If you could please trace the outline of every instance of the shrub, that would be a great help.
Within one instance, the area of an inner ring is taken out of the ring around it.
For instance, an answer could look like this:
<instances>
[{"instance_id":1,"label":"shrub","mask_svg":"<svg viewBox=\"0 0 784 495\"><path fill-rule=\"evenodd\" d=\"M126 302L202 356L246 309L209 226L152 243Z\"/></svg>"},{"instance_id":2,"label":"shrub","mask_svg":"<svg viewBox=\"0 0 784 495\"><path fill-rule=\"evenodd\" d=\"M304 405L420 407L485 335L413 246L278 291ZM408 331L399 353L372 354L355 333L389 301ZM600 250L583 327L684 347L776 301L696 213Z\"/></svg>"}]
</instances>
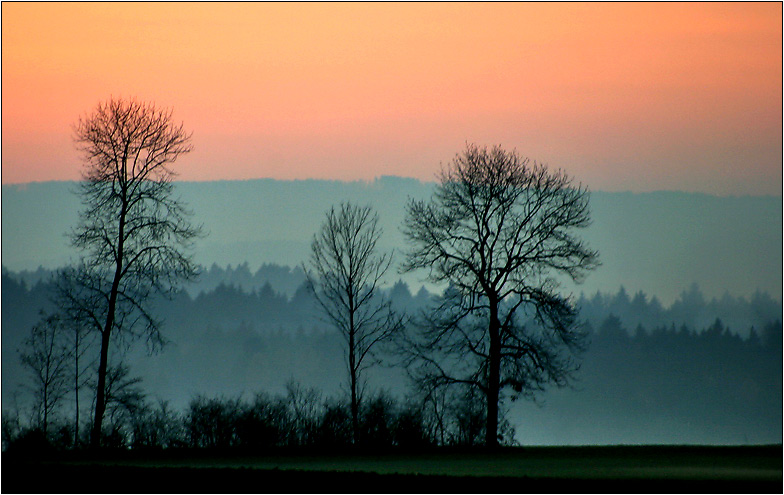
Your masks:
<instances>
[{"instance_id":1,"label":"shrub","mask_svg":"<svg viewBox=\"0 0 784 495\"><path fill-rule=\"evenodd\" d=\"M224 399L218 398L208 399L198 395L190 404L185 422L190 446L200 448L227 448L237 444L236 428L242 413L242 405L239 399Z\"/></svg>"},{"instance_id":2,"label":"shrub","mask_svg":"<svg viewBox=\"0 0 784 495\"><path fill-rule=\"evenodd\" d=\"M253 403L245 407L239 416L236 429L237 440L239 445L248 448L263 448L284 445L289 437L292 422L289 416L289 411L284 399L273 398L261 393L256 395Z\"/></svg>"}]
</instances>

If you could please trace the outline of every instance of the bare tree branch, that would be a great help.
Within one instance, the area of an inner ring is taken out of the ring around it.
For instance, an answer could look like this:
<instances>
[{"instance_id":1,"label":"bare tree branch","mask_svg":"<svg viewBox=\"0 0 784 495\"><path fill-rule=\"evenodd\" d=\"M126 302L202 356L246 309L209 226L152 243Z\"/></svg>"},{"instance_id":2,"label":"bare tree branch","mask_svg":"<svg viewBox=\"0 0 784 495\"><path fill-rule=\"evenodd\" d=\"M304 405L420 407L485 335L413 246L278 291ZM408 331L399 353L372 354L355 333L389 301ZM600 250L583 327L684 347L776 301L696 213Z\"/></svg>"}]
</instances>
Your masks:
<instances>
[{"instance_id":1,"label":"bare tree branch","mask_svg":"<svg viewBox=\"0 0 784 495\"><path fill-rule=\"evenodd\" d=\"M69 301L73 318L81 318L102 337L97 381L95 417L91 442L96 446L100 445L101 425L106 405L108 354L112 334L130 340L143 337L154 347L164 342L159 329L161 324L149 313L147 301L152 294L173 295L182 281L193 279L199 272L189 252L195 239L201 236L201 227L190 223L191 212L173 195L173 163L182 155L191 151L191 136L182 125L173 124L171 111L133 100L112 99L98 105L92 114L79 119L74 128L74 139L84 158L85 166L78 193L83 205L78 224L71 233L71 244L85 252L71 285L72 294L62 296Z\"/></svg>"},{"instance_id":2,"label":"bare tree branch","mask_svg":"<svg viewBox=\"0 0 784 495\"><path fill-rule=\"evenodd\" d=\"M346 359L348 369L354 443L358 441L359 422L358 415L364 389L363 372L377 362L375 351L378 346L400 330L403 324L403 317L392 310L391 302L381 296L379 286L392 261L391 254L377 253L377 244L383 232L378 225L378 216L369 206L361 207L344 202L337 211L334 207L327 212L326 219L319 232L314 235L310 264L312 270L305 269L310 287L327 320L342 334L346 342Z\"/></svg>"},{"instance_id":3,"label":"bare tree branch","mask_svg":"<svg viewBox=\"0 0 784 495\"><path fill-rule=\"evenodd\" d=\"M572 233L590 224L588 191L560 170L553 170L496 146L490 149L470 145L440 172L439 181L431 201L409 200L402 230L412 245L402 268L407 271L426 269L430 281L450 286L439 301L399 345L406 354L410 374L421 384L472 384L486 395L487 416L486 445L497 445L498 413L502 390L510 388L513 396L531 397L548 384L566 386L577 367L572 356L584 348L584 336L576 319L576 309L569 298L561 295L552 274L564 274L578 283L599 264L598 255Z\"/></svg>"}]
</instances>

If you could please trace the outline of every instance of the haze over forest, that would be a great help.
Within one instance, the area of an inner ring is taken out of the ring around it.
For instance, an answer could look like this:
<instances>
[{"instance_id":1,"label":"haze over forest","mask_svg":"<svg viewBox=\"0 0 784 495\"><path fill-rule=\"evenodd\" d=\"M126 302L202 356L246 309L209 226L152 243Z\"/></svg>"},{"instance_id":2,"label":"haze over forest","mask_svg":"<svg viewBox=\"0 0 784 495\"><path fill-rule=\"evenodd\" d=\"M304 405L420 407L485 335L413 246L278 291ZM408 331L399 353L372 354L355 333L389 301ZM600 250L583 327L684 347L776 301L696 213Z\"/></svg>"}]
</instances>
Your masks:
<instances>
[{"instance_id":1,"label":"haze over forest","mask_svg":"<svg viewBox=\"0 0 784 495\"><path fill-rule=\"evenodd\" d=\"M781 198L769 196L723 197L682 192L612 193L598 191L591 194L592 223L583 236L600 253L602 264L581 286L570 286L589 326L590 342L575 388L548 391L535 402L523 400L510 404L505 414L521 444L656 443L773 443L781 438L781 357L782 221ZM384 233L381 249L406 249L399 228L406 199L429 197L434 184L396 177L383 177L371 182L261 180L177 183L175 189L210 235L196 244L196 259L205 266L201 279L173 301L154 303L166 323L164 334L171 344L150 358L142 345L129 352L119 350L114 359L127 365L153 408L159 399L182 411L194 397L247 398L258 392L282 393L293 383L337 396L344 392L341 338L319 318L315 303L304 288L301 265L308 257L311 239L331 205L344 201L372 205L379 213ZM50 272L75 258L64 235L75 222L79 206L73 181L2 185L3 343L3 407L24 405L24 375L15 352L48 302ZM386 284L394 303L413 314L424 309L437 288L423 284L424 274L403 276L391 271ZM401 369L381 367L370 373L371 391L405 397L409 390Z\"/></svg>"},{"instance_id":2,"label":"haze over forest","mask_svg":"<svg viewBox=\"0 0 784 495\"><path fill-rule=\"evenodd\" d=\"M7 2L2 4L3 73L2 146L2 451L93 449L399 447L610 444L782 444L783 209L782 204L782 5L774 3L243 3Z\"/></svg>"},{"instance_id":3,"label":"haze over forest","mask_svg":"<svg viewBox=\"0 0 784 495\"><path fill-rule=\"evenodd\" d=\"M575 293L614 292L622 285L631 293L642 290L669 305L695 282L707 297L747 296L760 289L780 301L782 297L782 219L781 196L720 196L680 192L627 193L592 191L590 205L593 224L582 233L589 244L600 252L601 266L590 275L582 286L569 288ZM196 242L196 260L203 265L234 266L247 262L253 272L266 262L295 267L308 259L311 239L323 220L325 210L343 200L372 205L379 213L384 234L380 247L400 251L406 247L400 230L406 198L429 198L434 183L388 176L369 182L349 182L318 180L286 181L267 179L241 181L177 182L176 191L194 212L194 221L203 224L209 236ZM13 271L60 267L78 255L68 247L65 234L75 223L80 206L74 193L76 182L47 182L2 186L2 266ZM425 277L417 274L403 278L417 290ZM391 274L389 284L397 278Z\"/></svg>"}]
</instances>

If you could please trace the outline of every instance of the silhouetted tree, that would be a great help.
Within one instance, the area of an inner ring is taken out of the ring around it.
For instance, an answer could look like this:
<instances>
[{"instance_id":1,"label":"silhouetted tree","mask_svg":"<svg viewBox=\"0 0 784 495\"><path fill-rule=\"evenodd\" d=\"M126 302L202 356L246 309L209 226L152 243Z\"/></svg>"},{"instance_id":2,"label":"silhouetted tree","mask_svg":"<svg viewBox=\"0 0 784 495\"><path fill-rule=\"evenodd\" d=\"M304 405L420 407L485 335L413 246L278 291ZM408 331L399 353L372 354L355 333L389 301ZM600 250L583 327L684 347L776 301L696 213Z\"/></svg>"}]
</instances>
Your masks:
<instances>
[{"instance_id":1,"label":"silhouetted tree","mask_svg":"<svg viewBox=\"0 0 784 495\"><path fill-rule=\"evenodd\" d=\"M598 336L604 340L608 340L613 341L614 344L622 344L627 343L629 339L629 335L627 331L623 326L621 320L615 315L610 313L599 328L598 332Z\"/></svg>"},{"instance_id":2,"label":"silhouetted tree","mask_svg":"<svg viewBox=\"0 0 784 495\"><path fill-rule=\"evenodd\" d=\"M360 414L360 422L361 436L363 445L376 447L392 445L394 437L395 401L391 396L382 393L364 402Z\"/></svg>"},{"instance_id":3,"label":"silhouetted tree","mask_svg":"<svg viewBox=\"0 0 784 495\"><path fill-rule=\"evenodd\" d=\"M34 398L39 427L42 431L45 438L48 437L48 427L52 415L70 390L69 373L70 361L72 356L70 347L67 343L64 329L59 319L55 316L43 316L37 325L33 327L30 335L25 341L23 348L18 351L22 363L28 370L32 379L31 390Z\"/></svg>"},{"instance_id":4,"label":"silhouetted tree","mask_svg":"<svg viewBox=\"0 0 784 495\"><path fill-rule=\"evenodd\" d=\"M136 448L168 448L184 446L186 442L184 423L179 414L170 407L168 401L160 400L154 404L147 403L140 407L132 417L132 438L131 447Z\"/></svg>"},{"instance_id":5,"label":"silhouetted tree","mask_svg":"<svg viewBox=\"0 0 784 495\"><path fill-rule=\"evenodd\" d=\"M144 335L150 343L161 343L160 324L150 313L147 301L151 294L171 295L181 281L194 278L197 272L195 264L186 252L201 231L189 222L190 213L173 194L171 165L182 155L191 151L190 136L181 125L173 124L171 111L133 100L112 99L99 105L92 114L79 120L75 127L75 140L84 157L85 166L78 193L83 205L78 225L71 234L72 245L86 252L80 264L85 273L86 292L92 292L98 304L94 316L100 319L100 349L94 421L91 442L94 447L100 445L101 428L106 405L106 386L109 348L113 332L134 336Z\"/></svg>"},{"instance_id":6,"label":"silhouetted tree","mask_svg":"<svg viewBox=\"0 0 784 495\"><path fill-rule=\"evenodd\" d=\"M316 438L322 412L323 398L321 393L316 388L306 388L290 380L286 385L286 405L292 424L290 430L288 444L293 445L308 445L313 443Z\"/></svg>"},{"instance_id":7,"label":"silhouetted tree","mask_svg":"<svg viewBox=\"0 0 784 495\"><path fill-rule=\"evenodd\" d=\"M378 253L377 244L383 232L378 225L378 216L369 206L361 207L344 202L337 211L334 207L327 212L326 220L312 241L311 269L308 273L309 286L329 322L341 332L346 342L346 359L348 368L353 442L358 442L359 414L364 387L362 373L376 362L375 348L402 327L402 317L393 311L390 301L382 297L379 286L391 263L391 255Z\"/></svg>"},{"instance_id":8,"label":"silhouetted tree","mask_svg":"<svg viewBox=\"0 0 784 495\"><path fill-rule=\"evenodd\" d=\"M242 414L242 404L239 398L222 400L218 398L209 399L199 396L191 401L186 416L186 426L191 446L203 448L224 448L236 445L237 441L237 427Z\"/></svg>"},{"instance_id":9,"label":"silhouetted tree","mask_svg":"<svg viewBox=\"0 0 784 495\"><path fill-rule=\"evenodd\" d=\"M419 448L434 445L435 439L432 434L432 426L425 414L425 405L410 398L400 404L393 426L393 441L395 445L405 448Z\"/></svg>"},{"instance_id":10,"label":"silhouetted tree","mask_svg":"<svg viewBox=\"0 0 784 495\"><path fill-rule=\"evenodd\" d=\"M53 300L58 309L58 317L65 328L70 340L71 356L71 373L75 411L74 420L74 447L78 446L80 439L80 392L89 382L95 359L87 359L87 353L93 349L95 335L100 334L102 327L102 319L99 312L102 307L100 291L93 290L90 278L90 273L82 268L66 267L58 271L53 278L54 288Z\"/></svg>"},{"instance_id":11,"label":"silhouetted tree","mask_svg":"<svg viewBox=\"0 0 784 495\"><path fill-rule=\"evenodd\" d=\"M16 440L22 436L24 429L20 415L20 411L18 407L14 407L7 410L3 410L1 414L0 426L2 446L2 452L6 452Z\"/></svg>"},{"instance_id":12,"label":"silhouetted tree","mask_svg":"<svg viewBox=\"0 0 784 495\"><path fill-rule=\"evenodd\" d=\"M347 404L343 400L331 398L324 402L322 413L315 438L315 444L328 447L344 447L351 444L356 435L352 422L352 417Z\"/></svg>"},{"instance_id":13,"label":"silhouetted tree","mask_svg":"<svg viewBox=\"0 0 784 495\"><path fill-rule=\"evenodd\" d=\"M419 379L440 385L462 384L478 389L486 398L486 446L498 445L499 404L502 390L509 388L516 394L530 394L549 383L564 386L574 368L573 360L561 350L575 351L582 348L584 339L576 320L576 308L569 299L557 293L558 283L554 275L565 275L578 282L598 264L598 255L574 235L573 230L589 225L588 191L560 170L555 171L498 147L488 149L470 145L441 172L431 201L409 200L404 221L404 233L411 244L404 270L427 269L432 282L449 285L438 305L425 318L419 332L410 335L405 344L409 355L408 366ZM524 326L524 317L534 319L535 325Z\"/></svg>"},{"instance_id":14,"label":"silhouetted tree","mask_svg":"<svg viewBox=\"0 0 784 495\"><path fill-rule=\"evenodd\" d=\"M108 366L106 381L106 424L102 433L106 445L114 447L125 447L130 444L133 436L134 425L146 409L145 394L141 386L142 378L137 376L131 376L129 366L122 362Z\"/></svg>"},{"instance_id":15,"label":"silhouetted tree","mask_svg":"<svg viewBox=\"0 0 784 495\"><path fill-rule=\"evenodd\" d=\"M252 404L246 407L239 421L237 432L239 445L253 448L283 445L289 436L291 423L286 402L283 398L274 398L262 393L257 393Z\"/></svg>"}]
</instances>

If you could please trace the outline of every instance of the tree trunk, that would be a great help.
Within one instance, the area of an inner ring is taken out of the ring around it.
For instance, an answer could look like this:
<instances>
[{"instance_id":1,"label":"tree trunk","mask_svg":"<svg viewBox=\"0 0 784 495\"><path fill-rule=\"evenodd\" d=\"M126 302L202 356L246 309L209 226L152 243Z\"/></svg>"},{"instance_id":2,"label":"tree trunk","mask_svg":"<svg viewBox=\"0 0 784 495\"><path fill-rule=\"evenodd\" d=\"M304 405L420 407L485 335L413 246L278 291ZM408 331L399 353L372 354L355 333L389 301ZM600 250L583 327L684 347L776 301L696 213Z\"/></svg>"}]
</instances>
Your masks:
<instances>
[{"instance_id":1,"label":"tree trunk","mask_svg":"<svg viewBox=\"0 0 784 495\"><path fill-rule=\"evenodd\" d=\"M111 331L113 327L119 283L121 276L121 270L122 256L120 256L110 294L108 307L106 324L101 336L101 345L96 396L96 402L94 422L91 438L91 447L95 448L99 448L101 443L102 423L106 405L106 377L108 366L108 355Z\"/></svg>"},{"instance_id":2,"label":"tree trunk","mask_svg":"<svg viewBox=\"0 0 784 495\"><path fill-rule=\"evenodd\" d=\"M42 426L44 437L48 439L48 411L49 407L48 402L48 388L45 384L43 392L43 424Z\"/></svg>"},{"instance_id":3,"label":"tree trunk","mask_svg":"<svg viewBox=\"0 0 784 495\"><path fill-rule=\"evenodd\" d=\"M494 448L498 446L498 426L500 387L500 364L501 358L500 353L501 349L500 342L500 322L498 318L498 303L491 299L490 304L490 311L489 334L490 339L489 358L489 368L487 390L486 396L487 402L487 415L486 422L485 443L488 448Z\"/></svg>"},{"instance_id":4,"label":"tree trunk","mask_svg":"<svg viewBox=\"0 0 784 495\"><path fill-rule=\"evenodd\" d=\"M101 443L102 423L105 410L106 394L106 377L108 365L109 329L105 329L102 335L100 357L98 372L98 379L96 395L95 415L91 437L91 448L99 448ZM114 324L110 321L106 323L109 328Z\"/></svg>"},{"instance_id":5,"label":"tree trunk","mask_svg":"<svg viewBox=\"0 0 784 495\"><path fill-rule=\"evenodd\" d=\"M352 440L355 445L359 443L359 425L358 410L359 410L357 389L356 380L356 374L352 372L351 403L352 425Z\"/></svg>"},{"instance_id":6,"label":"tree trunk","mask_svg":"<svg viewBox=\"0 0 784 495\"><path fill-rule=\"evenodd\" d=\"M120 282L123 271L123 264L126 216L127 212L127 201L125 191L122 192L123 203L119 219L118 243L115 270L108 303L106 324L102 333L100 358L98 374L95 415L91 440L91 447L99 448L101 443L102 423L106 405L105 395L106 377L108 365L108 354L111 330L113 326ZM125 162L123 162L123 178L126 170Z\"/></svg>"},{"instance_id":7,"label":"tree trunk","mask_svg":"<svg viewBox=\"0 0 784 495\"><path fill-rule=\"evenodd\" d=\"M75 351L74 355L75 359L75 379L74 383L75 391L75 418L74 433L73 448L79 448L79 422L80 418L79 403L79 380L80 376L79 371L79 331L76 329L75 340Z\"/></svg>"},{"instance_id":8,"label":"tree trunk","mask_svg":"<svg viewBox=\"0 0 784 495\"><path fill-rule=\"evenodd\" d=\"M46 360L44 365L43 396L43 421L42 426L44 437L48 439L48 422L49 400L49 393L52 381L51 373L52 367L52 356L54 344L54 335L52 335L45 357Z\"/></svg>"},{"instance_id":9,"label":"tree trunk","mask_svg":"<svg viewBox=\"0 0 784 495\"><path fill-rule=\"evenodd\" d=\"M79 420L80 422L79 413L79 400L78 383L75 394L75 420L74 435L74 439L73 444L74 448L79 448Z\"/></svg>"},{"instance_id":10,"label":"tree trunk","mask_svg":"<svg viewBox=\"0 0 784 495\"><path fill-rule=\"evenodd\" d=\"M357 383L356 357L355 348L355 335L352 327L349 337L349 356L350 378L351 399L352 433L352 442L355 446L359 441L359 421L358 414L359 406L358 402ZM353 324L353 314L351 318Z\"/></svg>"},{"instance_id":11,"label":"tree trunk","mask_svg":"<svg viewBox=\"0 0 784 495\"><path fill-rule=\"evenodd\" d=\"M106 405L106 377L108 366L108 355L111 331L113 327L120 276L120 265L118 265L111 291L108 307L106 324L101 336L101 341L100 358L98 372L98 381L97 385L95 415L91 439L91 447L95 448L99 448L101 443L102 423Z\"/></svg>"}]
</instances>

